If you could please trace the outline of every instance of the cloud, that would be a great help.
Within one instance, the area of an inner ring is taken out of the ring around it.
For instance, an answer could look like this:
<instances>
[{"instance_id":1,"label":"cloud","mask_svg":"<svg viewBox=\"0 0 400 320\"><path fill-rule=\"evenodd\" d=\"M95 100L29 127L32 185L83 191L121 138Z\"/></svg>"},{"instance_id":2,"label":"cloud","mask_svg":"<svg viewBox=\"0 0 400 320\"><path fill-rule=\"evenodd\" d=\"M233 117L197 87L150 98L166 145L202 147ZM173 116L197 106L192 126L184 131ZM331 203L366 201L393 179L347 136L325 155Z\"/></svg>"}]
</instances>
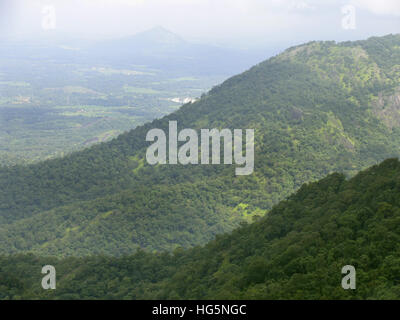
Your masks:
<instances>
[{"instance_id":1,"label":"cloud","mask_svg":"<svg viewBox=\"0 0 400 320\"><path fill-rule=\"evenodd\" d=\"M84 2L86 2L90 4L101 5L101 6L108 5L119 5L136 6L140 5L145 4L146 1L144 0L84 0Z\"/></svg>"},{"instance_id":2,"label":"cloud","mask_svg":"<svg viewBox=\"0 0 400 320\"><path fill-rule=\"evenodd\" d=\"M161 5L170 5L177 6L175 5L184 6L189 6L202 4L206 5L210 3L210 0L82 0L90 4L97 5L118 5L133 6L133 7L142 5L146 6Z\"/></svg>"},{"instance_id":3,"label":"cloud","mask_svg":"<svg viewBox=\"0 0 400 320\"><path fill-rule=\"evenodd\" d=\"M290 5L291 10L292 9L299 10L312 10L316 9L316 7L312 5L305 1L292 1Z\"/></svg>"},{"instance_id":4,"label":"cloud","mask_svg":"<svg viewBox=\"0 0 400 320\"><path fill-rule=\"evenodd\" d=\"M357 7L363 9L370 11L372 13L380 15L391 15L400 16L400 1L398 0L352 0L351 3Z\"/></svg>"}]
</instances>

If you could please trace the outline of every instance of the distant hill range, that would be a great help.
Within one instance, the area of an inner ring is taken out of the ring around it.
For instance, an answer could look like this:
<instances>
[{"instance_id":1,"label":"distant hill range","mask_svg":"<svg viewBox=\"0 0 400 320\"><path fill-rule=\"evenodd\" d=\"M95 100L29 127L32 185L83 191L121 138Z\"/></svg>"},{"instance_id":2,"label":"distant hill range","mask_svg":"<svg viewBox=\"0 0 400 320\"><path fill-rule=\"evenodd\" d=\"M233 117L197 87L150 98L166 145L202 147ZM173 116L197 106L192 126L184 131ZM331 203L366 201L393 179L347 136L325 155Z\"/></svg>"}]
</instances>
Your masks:
<instances>
[{"instance_id":1,"label":"distant hill range","mask_svg":"<svg viewBox=\"0 0 400 320\"><path fill-rule=\"evenodd\" d=\"M6 38L0 38L1 48L0 57L13 58L33 58L40 61L53 60L66 63L95 64L101 65L108 64L116 67L120 66L126 68L127 66L140 65L177 75L217 75L230 76L244 71L267 56L271 56L278 51L275 47L267 50L256 49L248 50L225 48L218 46L194 43L188 41L162 27L155 28L130 36L115 39L103 40L84 39L51 31L44 33L39 37L32 39L11 40Z\"/></svg>"},{"instance_id":2,"label":"distant hill range","mask_svg":"<svg viewBox=\"0 0 400 320\"><path fill-rule=\"evenodd\" d=\"M252 51L229 49L221 47L209 45L192 43L169 31L162 27L156 27L152 29L135 35L114 40L103 41L94 45L89 48L89 55L115 63L127 64L131 63L145 65L154 68L158 68L169 72L186 71L196 75L219 74L228 74L232 75L241 72L258 62L262 57L259 51ZM269 52L263 52L264 57L274 53L273 49Z\"/></svg>"}]
</instances>

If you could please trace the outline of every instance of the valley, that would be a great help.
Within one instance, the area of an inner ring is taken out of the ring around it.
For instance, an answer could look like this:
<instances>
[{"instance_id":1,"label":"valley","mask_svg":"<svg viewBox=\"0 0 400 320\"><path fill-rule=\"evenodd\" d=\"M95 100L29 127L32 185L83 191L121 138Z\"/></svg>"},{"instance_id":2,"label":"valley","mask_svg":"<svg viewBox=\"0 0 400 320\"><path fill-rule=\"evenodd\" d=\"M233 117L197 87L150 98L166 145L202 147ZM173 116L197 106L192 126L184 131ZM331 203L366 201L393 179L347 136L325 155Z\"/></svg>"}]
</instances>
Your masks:
<instances>
[{"instance_id":1,"label":"valley","mask_svg":"<svg viewBox=\"0 0 400 320\"><path fill-rule=\"evenodd\" d=\"M0 148L0 165L28 164L62 156L85 148L96 143L107 141L142 124L164 116L176 110L183 104L198 99L206 92L229 77L248 68L260 59L256 54L191 43L163 28L157 27L129 37L112 40L85 41L73 38L46 37L23 42L19 41L0 40Z\"/></svg>"},{"instance_id":2,"label":"valley","mask_svg":"<svg viewBox=\"0 0 400 320\"><path fill-rule=\"evenodd\" d=\"M5 165L30 163L61 156L84 148L96 143L108 141L122 133L148 121L164 116L179 108L183 100L196 98L225 78L220 76L178 78L173 75L169 75L160 70L154 70L138 66L132 66L132 70L97 67L88 68L84 65L74 64L42 63L32 67L33 61L16 61L2 60L0 67L3 71L0 78L0 164ZM29 70L29 74L22 70Z\"/></svg>"}]
</instances>

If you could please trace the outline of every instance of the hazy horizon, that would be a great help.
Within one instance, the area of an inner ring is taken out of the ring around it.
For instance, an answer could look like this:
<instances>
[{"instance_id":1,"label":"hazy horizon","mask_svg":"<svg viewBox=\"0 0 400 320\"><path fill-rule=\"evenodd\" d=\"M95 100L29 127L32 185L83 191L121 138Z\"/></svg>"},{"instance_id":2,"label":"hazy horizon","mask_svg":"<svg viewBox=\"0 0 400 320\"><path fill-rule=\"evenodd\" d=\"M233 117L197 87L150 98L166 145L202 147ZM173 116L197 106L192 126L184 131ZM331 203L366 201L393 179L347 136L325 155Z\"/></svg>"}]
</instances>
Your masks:
<instances>
[{"instance_id":1,"label":"hazy horizon","mask_svg":"<svg viewBox=\"0 0 400 320\"><path fill-rule=\"evenodd\" d=\"M263 1L259 0L222 0L218 1L204 0L53 0L1 0L0 5L0 36L12 39L40 38L47 35L88 39L117 38L132 35L160 26L176 34L189 41L237 47L287 46L313 40L334 40L338 41L362 39L400 32L400 2L393 0L376 1L366 0L328 0L321 3L315 0L302 1L278 0Z\"/></svg>"}]
</instances>

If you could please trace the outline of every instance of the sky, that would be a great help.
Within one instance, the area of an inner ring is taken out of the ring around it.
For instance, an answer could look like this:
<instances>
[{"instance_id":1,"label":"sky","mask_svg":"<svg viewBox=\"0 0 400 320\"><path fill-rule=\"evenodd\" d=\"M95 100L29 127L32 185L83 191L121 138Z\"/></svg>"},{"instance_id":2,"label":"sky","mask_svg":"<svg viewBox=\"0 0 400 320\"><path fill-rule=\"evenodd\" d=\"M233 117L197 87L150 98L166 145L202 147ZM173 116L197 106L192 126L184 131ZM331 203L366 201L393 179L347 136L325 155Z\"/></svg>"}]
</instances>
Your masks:
<instances>
[{"instance_id":1,"label":"sky","mask_svg":"<svg viewBox=\"0 0 400 320\"><path fill-rule=\"evenodd\" d=\"M227 0L0 0L0 35L11 37L36 36L48 33L69 34L74 36L100 38L104 37L113 38L131 35L160 25L190 41L232 46L262 46L276 44L296 44L313 40L353 40L394 33L400 33L400 0Z\"/></svg>"}]
</instances>

